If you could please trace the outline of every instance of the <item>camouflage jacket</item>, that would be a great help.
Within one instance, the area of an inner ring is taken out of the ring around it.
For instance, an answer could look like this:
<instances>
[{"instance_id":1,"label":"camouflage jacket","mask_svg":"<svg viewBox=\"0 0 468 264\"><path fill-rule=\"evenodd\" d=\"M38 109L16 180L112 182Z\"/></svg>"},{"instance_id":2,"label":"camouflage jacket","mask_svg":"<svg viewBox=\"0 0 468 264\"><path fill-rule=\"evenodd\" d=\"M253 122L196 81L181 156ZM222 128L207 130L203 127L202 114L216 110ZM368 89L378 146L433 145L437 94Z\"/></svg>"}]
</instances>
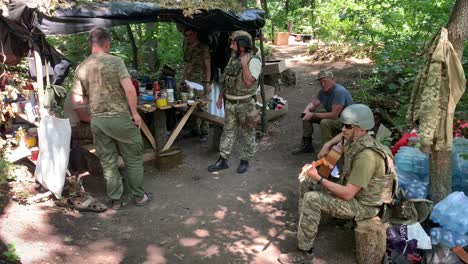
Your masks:
<instances>
[{"instance_id":1,"label":"camouflage jacket","mask_svg":"<svg viewBox=\"0 0 468 264\"><path fill-rule=\"evenodd\" d=\"M442 28L432 40L425 52L425 62L417 76L411 96L407 116L407 123L412 128L418 120L419 122L419 132L421 140L421 151L429 152L432 145L435 150L451 150L453 139L453 117L456 105L464 93L466 81L461 62L448 39L448 34L446 29Z\"/></svg>"},{"instance_id":2,"label":"camouflage jacket","mask_svg":"<svg viewBox=\"0 0 468 264\"><path fill-rule=\"evenodd\" d=\"M209 47L203 43L199 43L196 47L191 47L184 43L184 60L186 69L185 71L187 75L187 80L201 84L203 84L206 80L206 74L205 59L210 59Z\"/></svg>"},{"instance_id":3,"label":"camouflage jacket","mask_svg":"<svg viewBox=\"0 0 468 264\"><path fill-rule=\"evenodd\" d=\"M354 159L356 155L365 149L369 148L376 152L384 159L386 168L385 170L385 174L376 177L372 177L369 182L367 188L361 190L356 194L355 199L368 206L379 206L385 203L391 203L394 195L397 190L397 179L393 164L393 157L390 151L387 147L376 141L370 135L365 135L345 147L345 158L343 170L345 181L351 171Z\"/></svg>"},{"instance_id":4,"label":"camouflage jacket","mask_svg":"<svg viewBox=\"0 0 468 264\"><path fill-rule=\"evenodd\" d=\"M91 54L91 55L76 68L74 82L72 92L89 98L89 102L90 112L92 117L130 116L130 112L126 95L120 81L126 78L131 78L122 60L115 56L102 52Z\"/></svg>"}]
</instances>

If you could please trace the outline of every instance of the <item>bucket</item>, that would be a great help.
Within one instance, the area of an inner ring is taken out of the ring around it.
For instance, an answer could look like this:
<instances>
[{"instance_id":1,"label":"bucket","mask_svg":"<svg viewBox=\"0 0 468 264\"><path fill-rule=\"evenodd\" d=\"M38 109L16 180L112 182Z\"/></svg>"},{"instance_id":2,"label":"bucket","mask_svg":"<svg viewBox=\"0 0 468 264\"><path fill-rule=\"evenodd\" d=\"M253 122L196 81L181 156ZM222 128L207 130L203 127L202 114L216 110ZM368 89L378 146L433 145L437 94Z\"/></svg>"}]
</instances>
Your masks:
<instances>
[{"instance_id":1,"label":"bucket","mask_svg":"<svg viewBox=\"0 0 468 264\"><path fill-rule=\"evenodd\" d=\"M165 98L159 98L156 100L156 104L158 107L162 107L167 106L167 99Z\"/></svg>"}]
</instances>

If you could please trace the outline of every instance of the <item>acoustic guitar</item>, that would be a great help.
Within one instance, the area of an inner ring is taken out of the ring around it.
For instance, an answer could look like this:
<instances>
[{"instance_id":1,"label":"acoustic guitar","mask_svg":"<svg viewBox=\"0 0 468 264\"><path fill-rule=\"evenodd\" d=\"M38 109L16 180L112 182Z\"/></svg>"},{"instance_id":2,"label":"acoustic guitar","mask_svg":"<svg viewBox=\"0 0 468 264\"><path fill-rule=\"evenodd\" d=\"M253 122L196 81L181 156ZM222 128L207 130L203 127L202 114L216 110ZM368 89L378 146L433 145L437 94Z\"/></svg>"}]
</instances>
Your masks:
<instances>
[{"instance_id":1,"label":"acoustic guitar","mask_svg":"<svg viewBox=\"0 0 468 264\"><path fill-rule=\"evenodd\" d=\"M324 178L328 178L336 164L343 154L343 145L344 144L340 143L333 146L325 157L311 163L311 165L317 168L318 174ZM301 181L306 178L308 177L306 173L308 173L306 171L302 171L299 176L299 180Z\"/></svg>"}]
</instances>

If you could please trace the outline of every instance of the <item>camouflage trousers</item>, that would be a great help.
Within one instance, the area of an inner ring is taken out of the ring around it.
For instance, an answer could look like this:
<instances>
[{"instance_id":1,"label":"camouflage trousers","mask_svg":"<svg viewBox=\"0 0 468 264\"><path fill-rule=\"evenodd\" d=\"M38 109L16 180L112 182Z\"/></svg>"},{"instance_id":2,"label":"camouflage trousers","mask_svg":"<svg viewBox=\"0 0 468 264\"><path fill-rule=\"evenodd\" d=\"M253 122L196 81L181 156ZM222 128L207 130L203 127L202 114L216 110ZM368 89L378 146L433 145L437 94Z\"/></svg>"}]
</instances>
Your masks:
<instances>
[{"instance_id":1,"label":"camouflage trousers","mask_svg":"<svg viewBox=\"0 0 468 264\"><path fill-rule=\"evenodd\" d=\"M209 130L209 125L208 121L200 118L197 118L193 117L195 118L191 121L192 125L192 131L200 135L207 135ZM198 110L204 112L208 112L208 105L206 104L200 104L197 106ZM204 98L206 97L204 91L195 90L195 96L199 98Z\"/></svg>"},{"instance_id":2,"label":"camouflage trousers","mask_svg":"<svg viewBox=\"0 0 468 264\"><path fill-rule=\"evenodd\" d=\"M243 126L246 122L246 118L248 114L255 109L255 104L253 99L246 99L237 101L225 100L225 112L223 133L220 142L220 154L223 158L228 159L230 155L237 136L238 130L241 132L239 145L240 147L240 159L248 161L255 154L257 145L255 141L255 128L244 128Z\"/></svg>"},{"instance_id":3,"label":"camouflage trousers","mask_svg":"<svg viewBox=\"0 0 468 264\"><path fill-rule=\"evenodd\" d=\"M341 122L339 120L327 119L324 119L320 120L303 120L303 137L307 138L311 138L313 135L313 124L320 124L321 138L322 145L330 140L341 132L342 126Z\"/></svg>"},{"instance_id":4,"label":"camouflage trousers","mask_svg":"<svg viewBox=\"0 0 468 264\"><path fill-rule=\"evenodd\" d=\"M309 250L313 247L315 238L317 234L322 212L336 218L345 219L354 219L358 221L371 218L375 216L379 213L380 208L378 207L365 206L355 199L347 201L337 198L327 193L320 191L309 191L313 184L308 181L300 182L299 191L299 220L297 236L299 249L304 250Z\"/></svg>"},{"instance_id":5,"label":"camouflage trousers","mask_svg":"<svg viewBox=\"0 0 468 264\"><path fill-rule=\"evenodd\" d=\"M122 199L124 195L130 194L136 197L141 197L144 195L143 182L143 143L140 131L129 117L100 117L91 119L91 129L93 133L96 152L103 168L103 173L106 180L106 185L108 197L114 200ZM122 175L119 171L117 165L119 156L121 156L127 169L128 175Z\"/></svg>"}]
</instances>

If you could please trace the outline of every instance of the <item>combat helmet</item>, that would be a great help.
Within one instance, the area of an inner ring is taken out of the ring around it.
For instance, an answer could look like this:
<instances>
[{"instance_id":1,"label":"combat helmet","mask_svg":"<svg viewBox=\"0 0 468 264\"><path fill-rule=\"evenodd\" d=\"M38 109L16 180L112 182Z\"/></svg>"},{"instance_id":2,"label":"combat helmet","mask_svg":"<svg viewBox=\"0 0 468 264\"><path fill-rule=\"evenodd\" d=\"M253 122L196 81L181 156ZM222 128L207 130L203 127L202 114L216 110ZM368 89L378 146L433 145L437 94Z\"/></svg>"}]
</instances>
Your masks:
<instances>
[{"instance_id":1,"label":"combat helmet","mask_svg":"<svg viewBox=\"0 0 468 264\"><path fill-rule=\"evenodd\" d=\"M238 31L233 32L230 37L231 41L237 41L235 42L239 45L238 46L246 48L250 50L252 47L252 39L251 35L247 32L242 30L238 30Z\"/></svg>"},{"instance_id":2,"label":"combat helmet","mask_svg":"<svg viewBox=\"0 0 468 264\"><path fill-rule=\"evenodd\" d=\"M354 104L345 108L342 112L340 118L341 123L346 124L354 125L359 127L364 130L371 130L374 126L374 116L372 111L367 105L361 104Z\"/></svg>"}]
</instances>

